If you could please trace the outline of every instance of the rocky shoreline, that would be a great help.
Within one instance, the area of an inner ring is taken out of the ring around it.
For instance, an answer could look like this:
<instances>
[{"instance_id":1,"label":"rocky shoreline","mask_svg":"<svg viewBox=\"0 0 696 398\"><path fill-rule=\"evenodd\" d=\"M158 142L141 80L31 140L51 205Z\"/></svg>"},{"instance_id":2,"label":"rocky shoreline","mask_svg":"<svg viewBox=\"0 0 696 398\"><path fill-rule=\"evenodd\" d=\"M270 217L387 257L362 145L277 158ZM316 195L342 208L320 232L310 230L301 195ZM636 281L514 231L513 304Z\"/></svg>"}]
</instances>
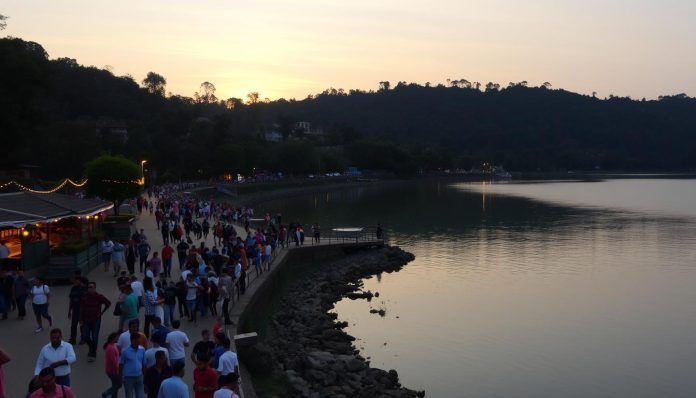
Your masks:
<instances>
[{"instance_id":1,"label":"rocky shoreline","mask_svg":"<svg viewBox=\"0 0 696 398\"><path fill-rule=\"evenodd\" d=\"M278 309L271 318L267 336L263 342L239 352L241 359L253 373L285 377L292 397L423 397L424 393L401 387L396 370L372 369L352 343L355 339L342 330L348 323L336 321L336 314L329 312L339 300L345 297L370 299L373 294L361 291L361 279L384 272L398 271L406 264L414 259L413 255L397 247L385 247L377 249L362 250L318 267L298 282L294 282L282 299Z\"/></svg>"}]
</instances>

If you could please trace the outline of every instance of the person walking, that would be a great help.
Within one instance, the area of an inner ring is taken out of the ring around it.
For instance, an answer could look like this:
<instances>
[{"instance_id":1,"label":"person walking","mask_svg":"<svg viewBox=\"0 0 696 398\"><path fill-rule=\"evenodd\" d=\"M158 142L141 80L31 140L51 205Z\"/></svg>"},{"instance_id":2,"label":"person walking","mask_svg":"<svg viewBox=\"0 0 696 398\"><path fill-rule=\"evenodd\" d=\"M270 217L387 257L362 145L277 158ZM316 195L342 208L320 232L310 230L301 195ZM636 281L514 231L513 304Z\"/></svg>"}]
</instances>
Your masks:
<instances>
[{"instance_id":1,"label":"person walking","mask_svg":"<svg viewBox=\"0 0 696 398\"><path fill-rule=\"evenodd\" d=\"M118 276L122 266L126 263L126 255L125 253L126 249L124 245L117 241L114 243L111 260L113 265L114 277Z\"/></svg>"},{"instance_id":2,"label":"person walking","mask_svg":"<svg viewBox=\"0 0 696 398\"><path fill-rule=\"evenodd\" d=\"M238 375L234 373L232 373L226 376L222 376L219 380L219 386L221 388L214 393L213 398L239 398L236 392L239 390Z\"/></svg>"},{"instance_id":3,"label":"person walking","mask_svg":"<svg viewBox=\"0 0 696 398\"><path fill-rule=\"evenodd\" d=\"M219 286L219 294L223 301L222 304L222 311L224 319L225 324L230 325L232 322L229 315L229 305L230 301L233 296L234 292L234 284L233 279L228 268L222 269L222 276L220 277L218 282Z\"/></svg>"},{"instance_id":4,"label":"person walking","mask_svg":"<svg viewBox=\"0 0 696 398\"><path fill-rule=\"evenodd\" d=\"M161 307L164 301L157 293L154 286L152 278L145 277L144 282L144 286L145 292L143 297L145 313L144 332L149 339L150 333L150 328L153 318L158 315L158 307Z\"/></svg>"},{"instance_id":5,"label":"person walking","mask_svg":"<svg viewBox=\"0 0 696 398\"><path fill-rule=\"evenodd\" d=\"M159 256L158 252L155 251L149 261L149 267L153 274L153 278L157 278L162 271L162 261L160 257Z\"/></svg>"},{"instance_id":6,"label":"person walking","mask_svg":"<svg viewBox=\"0 0 696 398\"><path fill-rule=\"evenodd\" d=\"M34 285L30 291L33 311L37 322L37 327L34 333L38 333L43 330L42 319L46 319L49 323L49 327L52 327L53 321L52 317L48 314L48 309L50 298L50 290L48 286L44 284L42 279L39 277L34 277Z\"/></svg>"},{"instance_id":7,"label":"person walking","mask_svg":"<svg viewBox=\"0 0 696 398\"><path fill-rule=\"evenodd\" d=\"M124 324L128 323L133 320L138 320L139 316L139 298L133 289L132 285L124 285L122 291L127 295L121 304L122 315Z\"/></svg>"},{"instance_id":8,"label":"person walking","mask_svg":"<svg viewBox=\"0 0 696 398\"><path fill-rule=\"evenodd\" d=\"M172 322L175 318L176 305L177 297L177 290L176 286L173 281L170 281L166 287L164 287L164 322L165 326L170 327Z\"/></svg>"},{"instance_id":9,"label":"person walking","mask_svg":"<svg viewBox=\"0 0 696 398\"><path fill-rule=\"evenodd\" d=\"M165 245L162 249L161 253L161 257L163 265L163 270L164 274L167 278L171 278L171 272L173 256L174 250L169 243L165 243Z\"/></svg>"},{"instance_id":10,"label":"person walking","mask_svg":"<svg viewBox=\"0 0 696 398\"><path fill-rule=\"evenodd\" d=\"M165 357L167 367L170 365L169 354L168 350L160 345L163 343L162 335L156 331L152 336L150 340L151 346L145 352L145 368L148 369L156 365L156 356L158 352L163 352ZM147 386L147 379L146 384Z\"/></svg>"},{"instance_id":11,"label":"person walking","mask_svg":"<svg viewBox=\"0 0 696 398\"><path fill-rule=\"evenodd\" d=\"M239 364L237 354L230 349L231 345L231 340L227 338L222 341L222 345L225 350L225 352L220 356L219 361L218 369L217 370L220 376L226 376L232 373L239 374Z\"/></svg>"},{"instance_id":12,"label":"person walking","mask_svg":"<svg viewBox=\"0 0 696 398\"><path fill-rule=\"evenodd\" d=\"M38 376L44 368L50 367L55 370L56 383L66 386L71 386L70 374L71 372L71 366L76 360L76 356L72 345L62 340L62 330L57 328L50 331L50 342L43 347L40 351L35 366L34 375Z\"/></svg>"},{"instance_id":13,"label":"person walking","mask_svg":"<svg viewBox=\"0 0 696 398\"><path fill-rule=\"evenodd\" d=\"M179 261L179 269L181 270L185 268L186 263L188 255L188 251L190 248L189 244L187 243L183 240L182 240L176 245L178 259Z\"/></svg>"},{"instance_id":14,"label":"person walking","mask_svg":"<svg viewBox=\"0 0 696 398\"><path fill-rule=\"evenodd\" d=\"M139 345L146 349L148 346L148 339L143 333L139 331L139 323L138 319L133 319L128 324L128 330L120 334L117 342L117 346L122 353L130 344L131 337L135 335L139 340Z\"/></svg>"},{"instance_id":15,"label":"person walking","mask_svg":"<svg viewBox=\"0 0 696 398\"><path fill-rule=\"evenodd\" d=\"M169 357L172 365L185 362L185 347L189 347L190 343L188 336L184 332L179 330L180 324L180 320L174 320L172 323L173 330L169 333L167 335L165 342L169 350Z\"/></svg>"},{"instance_id":16,"label":"person walking","mask_svg":"<svg viewBox=\"0 0 696 398\"><path fill-rule=\"evenodd\" d=\"M140 273L143 273L143 269L148 257L151 247L147 240L141 232L141 239L137 246L138 255L139 259L139 265Z\"/></svg>"},{"instance_id":17,"label":"person walking","mask_svg":"<svg viewBox=\"0 0 696 398\"><path fill-rule=\"evenodd\" d=\"M123 384L126 398L144 398L144 370L145 350L140 344L140 337L136 334L130 334L130 345L120 353L119 372L123 380Z\"/></svg>"},{"instance_id":18,"label":"person walking","mask_svg":"<svg viewBox=\"0 0 696 398\"><path fill-rule=\"evenodd\" d=\"M196 283L194 275L192 273L187 275L186 280L186 300L187 306L189 313L189 322L196 322L196 318L198 298L200 287L198 283Z\"/></svg>"},{"instance_id":19,"label":"person walking","mask_svg":"<svg viewBox=\"0 0 696 398\"><path fill-rule=\"evenodd\" d=\"M101 394L102 398L118 398L118 391L122 385L122 379L120 375L120 353L116 343L119 336L118 332L112 332L107 338L107 340L103 348L105 352L105 371L107 376L111 382L111 386Z\"/></svg>"},{"instance_id":20,"label":"person walking","mask_svg":"<svg viewBox=\"0 0 696 398\"><path fill-rule=\"evenodd\" d=\"M58 377L56 377L56 371L51 367L46 367L40 371L36 379L36 385L40 387L31 393L30 398L75 398L75 395L70 387L60 383Z\"/></svg>"},{"instance_id":21,"label":"person walking","mask_svg":"<svg viewBox=\"0 0 696 398\"><path fill-rule=\"evenodd\" d=\"M108 273L110 265L114 246L114 243L110 240L108 236L105 236L101 244L102 258L104 265L104 271Z\"/></svg>"},{"instance_id":22,"label":"person walking","mask_svg":"<svg viewBox=\"0 0 696 398\"><path fill-rule=\"evenodd\" d=\"M131 240L128 245L126 249L126 264L128 271L130 275L134 275L135 271L135 266L137 255L137 246L135 242Z\"/></svg>"},{"instance_id":23,"label":"person walking","mask_svg":"<svg viewBox=\"0 0 696 398\"><path fill-rule=\"evenodd\" d=\"M184 383L183 379L185 372L185 364L182 362L178 362L172 365L172 377L166 379L162 382L158 393L157 398L189 398L188 386Z\"/></svg>"},{"instance_id":24,"label":"person walking","mask_svg":"<svg viewBox=\"0 0 696 398\"><path fill-rule=\"evenodd\" d=\"M89 347L88 362L95 361L97 349L102 316L111 307L111 302L103 295L97 292L95 282L89 282L87 289L87 293L82 297L80 307L79 317L83 330L83 334Z\"/></svg>"},{"instance_id":25,"label":"person walking","mask_svg":"<svg viewBox=\"0 0 696 398\"><path fill-rule=\"evenodd\" d=\"M18 319L23 320L26 315L26 302L31 288L28 280L25 276L22 269L17 270L17 275L13 283L13 287L14 299L16 303L18 312ZM2 398L1 394L0 398Z\"/></svg>"},{"instance_id":26,"label":"person walking","mask_svg":"<svg viewBox=\"0 0 696 398\"><path fill-rule=\"evenodd\" d=\"M218 386L218 376L215 370L211 368L209 363L211 358L209 353L200 353L197 357L198 361L194 370L194 385L193 387L195 398L213 398L214 394Z\"/></svg>"},{"instance_id":27,"label":"person walking","mask_svg":"<svg viewBox=\"0 0 696 398\"><path fill-rule=\"evenodd\" d=\"M172 376L172 368L168 365L168 361L166 355L166 348L161 351L154 352L154 364L146 369L144 379L146 395L150 398L157 398L162 382Z\"/></svg>"},{"instance_id":28,"label":"person walking","mask_svg":"<svg viewBox=\"0 0 696 398\"><path fill-rule=\"evenodd\" d=\"M87 286L83 286L81 275L75 275L73 279L73 285L71 288L69 295L68 312L67 317L71 322L69 342L70 344L75 345L78 326L80 322L80 309L82 297L84 296L87 291ZM80 343L83 343L83 333L80 333Z\"/></svg>"}]
</instances>

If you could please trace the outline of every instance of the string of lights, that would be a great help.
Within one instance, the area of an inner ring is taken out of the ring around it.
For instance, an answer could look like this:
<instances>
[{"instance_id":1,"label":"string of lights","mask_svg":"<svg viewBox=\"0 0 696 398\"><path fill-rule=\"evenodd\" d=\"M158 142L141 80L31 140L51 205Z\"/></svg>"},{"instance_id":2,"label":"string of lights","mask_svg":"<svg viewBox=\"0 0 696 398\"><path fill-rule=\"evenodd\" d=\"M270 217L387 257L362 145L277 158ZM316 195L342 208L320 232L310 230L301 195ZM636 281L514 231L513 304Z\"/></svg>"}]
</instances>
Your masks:
<instances>
[{"instance_id":1,"label":"string of lights","mask_svg":"<svg viewBox=\"0 0 696 398\"><path fill-rule=\"evenodd\" d=\"M13 185L22 190L28 192L39 194L48 194L57 192L68 184L72 185L74 187L78 188L82 187L86 185L89 179L85 179L80 182L76 182L70 179L71 178L67 178L56 186L50 189L46 190L36 190L21 184L14 180L12 180L3 184L0 184L0 189L3 189ZM143 185L141 180L120 181L116 180L110 180L104 179L100 180L107 183L124 184L136 184Z\"/></svg>"}]
</instances>

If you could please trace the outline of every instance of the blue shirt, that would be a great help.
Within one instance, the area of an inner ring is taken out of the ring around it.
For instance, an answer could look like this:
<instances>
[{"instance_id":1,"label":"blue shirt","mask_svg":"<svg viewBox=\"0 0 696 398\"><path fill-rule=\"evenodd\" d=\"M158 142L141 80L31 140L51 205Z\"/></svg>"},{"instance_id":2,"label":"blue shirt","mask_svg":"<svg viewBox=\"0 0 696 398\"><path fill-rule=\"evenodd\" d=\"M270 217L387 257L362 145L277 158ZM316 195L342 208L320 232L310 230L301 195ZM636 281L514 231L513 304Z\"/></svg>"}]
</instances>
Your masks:
<instances>
[{"instance_id":1,"label":"blue shirt","mask_svg":"<svg viewBox=\"0 0 696 398\"><path fill-rule=\"evenodd\" d=\"M169 378L164 380L161 385L158 394L157 398L189 398L189 394L188 387L179 376L173 376Z\"/></svg>"},{"instance_id":2,"label":"blue shirt","mask_svg":"<svg viewBox=\"0 0 696 398\"><path fill-rule=\"evenodd\" d=\"M138 346L137 350L130 346L129 346L121 352L120 359L120 364L123 365L123 377L131 377L142 376L143 374L145 355L145 351L142 346Z\"/></svg>"},{"instance_id":3,"label":"blue shirt","mask_svg":"<svg viewBox=\"0 0 696 398\"><path fill-rule=\"evenodd\" d=\"M217 369L219 365L219 360L220 356L227 350L221 345L216 345L213 351L214 359L214 364L213 369Z\"/></svg>"},{"instance_id":4,"label":"blue shirt","mask_svg":"<svg viewBox=\"0 0 696 398\"><path fill-rule=\"evenodd\" d=\"M167 335L170 331L171 330L161 324L159 328L153 328L152 330L152 334L157 333L159 334L161 338L160 343L161 346L166 347L166 339Z\"/></svg>"}]
</instances>

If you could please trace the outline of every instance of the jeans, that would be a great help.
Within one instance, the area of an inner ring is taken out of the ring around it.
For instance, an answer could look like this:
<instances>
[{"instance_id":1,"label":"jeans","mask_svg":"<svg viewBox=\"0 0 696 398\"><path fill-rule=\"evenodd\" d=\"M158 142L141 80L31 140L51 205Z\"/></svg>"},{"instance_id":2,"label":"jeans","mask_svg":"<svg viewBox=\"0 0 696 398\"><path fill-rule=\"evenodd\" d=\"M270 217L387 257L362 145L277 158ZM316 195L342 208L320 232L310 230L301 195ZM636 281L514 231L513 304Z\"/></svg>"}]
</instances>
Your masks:
<instances>
[{"instance_id":1,"label":"jeans","mask_svg":"<svg viewBox=\"0 0 696 398\"><path fill-rule=\"evenodd\" d=\"M111 375L107 374L111 382L111 387L102 393L102 395L108 398L117 398L118 396L118 390L121 388L122 384L121 377L118 375Z\"/></svg>"},{"instance_id":2,"label":"jeans","mask_svg":"<svg viewBox=\"0 0 696 398\"><path fill-rule=\"evenodd\" d=\"M150 327L154 318L157 316L153 314L154 315L145 315L144 320L144 324L143 331L145 335L149 338L150 336Z\"/></svg>"},{"instance_id":3,"label":"jeans","mask_svg":"<svg viewBox=\"0 0 696 398\"><path fill-rule=\"evenodd\" d=\"M79 307L77 308L73 307L72 310L71 323L69 343L75 345L76 343L76 336L79 322L80 312ZM81 332L80 340L84 340Z\"/></svg>"},{"instance_id":4,"label":"jeans","mask_svg":"<svg viewBox=\"0 0 696 398\"><path fill-rule=\"evenodd\" d=\"M23 294L16 297L16 301L18 310L18 316L21 317L25 317L26 315L26 303L28 295L27 294Z\"/></svg>"},{"instance_id":5,"label":"jeans","mask_svg":"<svg viewBox=\"0 0 696 398\"><path fill-rule=\"evenodd\" d=\"M123 376L123 384L126 398L144 398L144 379L142 375L137 376Z\"/></svg>"},{"instance_id":6,"label":"jeans","mask_svg":"<svg viewBox=\"0 0 696 398\"><path fill-rule=\"evenodd\" d=\"M229 315L229 307L230 299L228 298L223 299L222 310L224 317L224 322L227 324L231 323L231 321Z\"/></svg>"},{"instance_id":7,"label":"jeans","mask_svg":"<svg viewBox=\"0 0 696 398\"><path fill-rule=\"evenodd\" d=\"M98 318L97 320L90 322L84 322L83 324L84 336L89 346L89 350L88 357L96 358L97 349L99 337L101 318Z\"/></svg>"},{"instance_id":8,"label":"jeans","mask_svg":"<svg viewBox=\"0 0 696 398\"><path fill-rule=\"evenodd\" d=\"M188 300L186 301L188 310L189 311L190 319L194 320L195 322L196 318L196 306L197 302L194 298L194 300Z\"/></svg>"},{"instance_id":9,"label":"jeans","mask_svg":"<svg viewBox=\"0 0 696 398\"><path fill-rule=\"evenodd\" d=\"M176 304L165 304L164 307L164 318L163 323L164 321L165 326L170 327L172 321L175 320L175 316Z\"/></svg>"},{"instance_id":10,"label":"jeans","mask_svg":"<svg viewBox=\"0 0 696 398\"><path fill-rule=\"evenodd\" d=\"M172 259L166 259L168 260L163 260L163 264L164 272L165 276L169 278L171 277Z\"/></svg>"}]
</instances>

